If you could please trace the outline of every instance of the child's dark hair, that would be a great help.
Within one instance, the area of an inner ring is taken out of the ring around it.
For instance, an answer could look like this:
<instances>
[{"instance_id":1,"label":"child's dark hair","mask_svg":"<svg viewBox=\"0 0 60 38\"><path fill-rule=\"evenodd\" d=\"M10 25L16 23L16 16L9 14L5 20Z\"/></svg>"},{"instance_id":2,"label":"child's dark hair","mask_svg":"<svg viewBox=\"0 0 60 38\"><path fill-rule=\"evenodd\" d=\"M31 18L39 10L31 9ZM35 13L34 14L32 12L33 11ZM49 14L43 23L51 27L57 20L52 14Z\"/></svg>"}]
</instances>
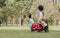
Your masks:
<instances>
[{"instance_id":1,"label":"child's dark hair","mask_svg":"<svg viewBox=\"0 0 60 38\"><path fill-rule=\"evenodd\" d=\"M31 14L30 13L28 17L31 18Z\"/></svg>"},{"instance_id":2,"label":"child's dark hair","mask_svg":"<svg viewBox=\"0 0 60 38\"><path fill-rule=\"evenodd\" d=\"M38 6L39 11L43 11L44 9L45 8L41 5Z\"/></svg>"}]
</instances>

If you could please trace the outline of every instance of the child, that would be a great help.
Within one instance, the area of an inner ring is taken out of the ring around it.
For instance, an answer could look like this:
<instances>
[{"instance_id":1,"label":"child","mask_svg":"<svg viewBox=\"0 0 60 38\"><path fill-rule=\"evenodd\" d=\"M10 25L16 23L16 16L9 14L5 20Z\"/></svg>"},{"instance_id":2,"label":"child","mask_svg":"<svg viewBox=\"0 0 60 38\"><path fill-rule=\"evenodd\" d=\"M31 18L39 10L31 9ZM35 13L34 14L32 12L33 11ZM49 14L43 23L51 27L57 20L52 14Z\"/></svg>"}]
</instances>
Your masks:
<instances>
[{"instance_id":1,"label":"child","mask_svg":"<svg viewBox=\"0 0 60 38\"><path fill-rule=\"evenodd\" d=\"M39 14L39 18L38 21L41 22L44 16L44 14L43 9L44 9L42 5L41 5L39 6L38 7L39 12L40 10Z\"/></svg>"},{"instance_id":2,"label":"child","mask_svg":"<svg viewBox=\"0 0 60 38\"><path fill-rule=\"evenodd\" d=\"M34 22L32 17L30 13L29 15L29 18L30 28L32 28L32 25Z\"/></svg>"},{"instance_id":3,"label":"child","mask_svg":"<svg viewBox=\"0 0 60 38\"><path fill-rule=\"evenodd\" d=\"M48 25L43 21L44 19L44 11L43 13L44 8L41 4L39 7L38 5L39 12L40 10L39 15L39 20L38 18L39 23L40 23L44 26Z\"/></svg>"}]
</instances>

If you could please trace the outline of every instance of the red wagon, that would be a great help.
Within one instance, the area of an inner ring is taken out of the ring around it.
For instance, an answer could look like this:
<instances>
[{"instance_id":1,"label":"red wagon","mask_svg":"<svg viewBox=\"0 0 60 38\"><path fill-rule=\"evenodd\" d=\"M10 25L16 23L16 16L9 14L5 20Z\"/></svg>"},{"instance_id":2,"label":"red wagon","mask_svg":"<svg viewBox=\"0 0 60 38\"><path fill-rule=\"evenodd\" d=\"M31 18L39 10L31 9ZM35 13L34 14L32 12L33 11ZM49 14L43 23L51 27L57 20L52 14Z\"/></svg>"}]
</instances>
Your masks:
<instances>
[{"instance_id":1,"label":"red wagon","mask_svg":"<svg viewBox=\"0 0 60 38\"><path fill-rule=\"evenodd\" d=\"M48 28L47 29L45 28L40 24L35 23L32 25L31 32L36 31L38 31L39 32L44 30L46 33L46 31Z\"/></svg>"}]
</instances>

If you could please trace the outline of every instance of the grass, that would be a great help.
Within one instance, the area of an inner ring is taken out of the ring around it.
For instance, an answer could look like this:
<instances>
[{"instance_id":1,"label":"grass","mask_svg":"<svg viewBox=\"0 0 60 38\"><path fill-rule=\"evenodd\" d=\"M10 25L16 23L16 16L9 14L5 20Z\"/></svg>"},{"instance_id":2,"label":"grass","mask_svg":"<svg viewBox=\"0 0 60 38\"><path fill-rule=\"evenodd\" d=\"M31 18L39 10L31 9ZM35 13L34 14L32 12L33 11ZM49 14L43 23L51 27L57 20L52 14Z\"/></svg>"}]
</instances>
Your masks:
<instances>
[{"instance_id":1,"label":"grass","mask_svg":"<svg viewBox=\"0 0 60 38\"><path fill-rule=\"evenodd\" d=\"M47 33L44 32L40 33L42 32L37 33L39 32L30 32L30 30L0 30L0 38L60 38L60 31L51 31Z\"/></svg>"}]
</instances>

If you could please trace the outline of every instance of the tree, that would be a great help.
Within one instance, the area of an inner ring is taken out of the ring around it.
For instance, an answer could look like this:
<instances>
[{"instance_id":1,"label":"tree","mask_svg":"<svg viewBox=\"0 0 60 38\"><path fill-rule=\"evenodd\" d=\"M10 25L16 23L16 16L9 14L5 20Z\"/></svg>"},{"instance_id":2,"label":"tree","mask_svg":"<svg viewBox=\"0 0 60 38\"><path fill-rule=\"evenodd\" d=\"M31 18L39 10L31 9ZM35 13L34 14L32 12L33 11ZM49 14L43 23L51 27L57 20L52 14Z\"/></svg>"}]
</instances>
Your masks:
<instances>
[{"instance_id":1,"label":"tree","mask_svg":"<svg viewBox=\"0 0 60 38\"><path fill-rule=\"evenodd\" d=\"M6 6L5 1L6 0L0 0L0 7L2 7Z\"/></svg>"}]
</instances>

